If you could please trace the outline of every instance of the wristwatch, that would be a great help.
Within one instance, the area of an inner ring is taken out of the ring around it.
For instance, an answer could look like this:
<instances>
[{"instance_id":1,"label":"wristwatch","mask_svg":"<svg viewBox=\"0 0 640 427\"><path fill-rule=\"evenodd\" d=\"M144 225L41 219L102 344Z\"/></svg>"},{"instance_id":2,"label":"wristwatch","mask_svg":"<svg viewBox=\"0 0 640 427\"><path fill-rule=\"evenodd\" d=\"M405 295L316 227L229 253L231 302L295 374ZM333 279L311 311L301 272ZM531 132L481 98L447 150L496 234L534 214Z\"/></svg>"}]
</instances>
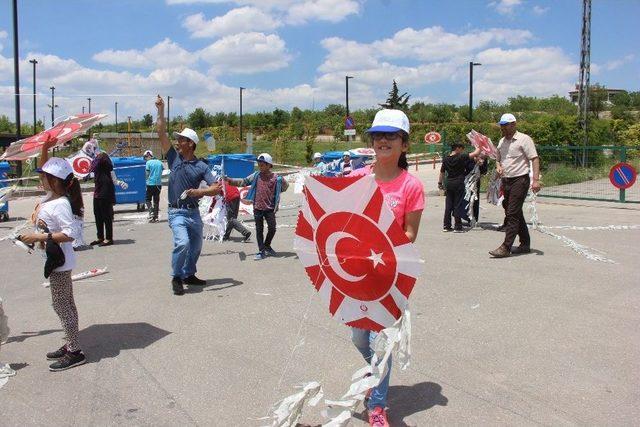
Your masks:
<instances>
[{"instance_id":1,"label":"wristwatch","mask_svg":"<svg viewBox=\"0 0 640 427\"><path fill-rule=\"evenodd\" d=\"M52 240L52 233L48 232L50 233L47 233L47 240Z\"/></svg>"}]
</instances>

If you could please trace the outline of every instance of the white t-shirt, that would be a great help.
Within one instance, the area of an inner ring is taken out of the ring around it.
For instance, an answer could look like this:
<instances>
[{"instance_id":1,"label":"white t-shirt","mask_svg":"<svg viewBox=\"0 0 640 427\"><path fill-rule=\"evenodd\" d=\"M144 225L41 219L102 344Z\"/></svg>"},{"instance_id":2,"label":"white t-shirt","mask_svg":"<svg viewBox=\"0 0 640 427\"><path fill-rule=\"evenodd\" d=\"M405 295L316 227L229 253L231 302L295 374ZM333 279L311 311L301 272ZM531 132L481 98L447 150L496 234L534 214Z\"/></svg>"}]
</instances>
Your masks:
<instances>
[{"instance_id":1,"label":"white t-shirt","mask_svg":"<svg viewBox=\"0 0 640 427\"><path fill-rule=\"evenodd\" d=\"M65 197L60 197L53 200L47 201L41 204L38 213L38 221L36 227L42 231L38 225L42 220L46 225L51 233L61 232L72 238L77 238L77 229L69 200ZM75 268L76 262L75 252L73 251L72 242L59 243L65 256L65 264L55 269L55 272L67 271Z\"/></svg>"}]
</instances>

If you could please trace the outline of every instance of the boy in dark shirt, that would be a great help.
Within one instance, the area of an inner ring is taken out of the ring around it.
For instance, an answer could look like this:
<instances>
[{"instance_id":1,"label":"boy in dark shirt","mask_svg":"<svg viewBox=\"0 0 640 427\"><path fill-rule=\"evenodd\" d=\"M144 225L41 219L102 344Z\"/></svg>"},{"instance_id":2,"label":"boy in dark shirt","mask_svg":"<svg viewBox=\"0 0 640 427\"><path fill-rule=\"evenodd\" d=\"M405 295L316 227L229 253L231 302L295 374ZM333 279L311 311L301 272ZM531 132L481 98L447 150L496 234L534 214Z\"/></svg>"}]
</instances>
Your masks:
<instances>
[{"instance_id":1,"label":"boy in dark shirt","mask_svg":"<svg viewBox=\"0 0 640 427\"><path fill-rule=\"evenodd\" d=\"M466 166L470 159L474 159L481 153L479 148L468 154L464 152L464 144L460 143L454 143L450 154L443 159L438 184L440 189L444 188L443 184L445 173L447 174L446 193L446 199L444 217L443 231L446 232L452 231L451 222L451 216L454 215L455 225L454 232L463 232L462 220L458 212L455 212L455 207L459 205L461 200L464 196L465 191L464 186L464 181L466 173Z\"/></svg>"}]
</instances>

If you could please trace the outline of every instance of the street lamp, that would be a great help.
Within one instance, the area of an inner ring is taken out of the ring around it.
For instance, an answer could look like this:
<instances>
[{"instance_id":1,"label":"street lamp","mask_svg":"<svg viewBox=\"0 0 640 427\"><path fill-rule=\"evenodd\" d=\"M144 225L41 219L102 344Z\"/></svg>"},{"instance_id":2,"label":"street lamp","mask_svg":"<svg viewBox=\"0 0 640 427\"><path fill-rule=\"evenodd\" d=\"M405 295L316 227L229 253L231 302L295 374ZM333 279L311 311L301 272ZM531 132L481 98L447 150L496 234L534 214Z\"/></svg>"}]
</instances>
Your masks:
<instances>
[{"instance_id":1,"label":"street lamp","mask_svg":"<svg viewBox=\"0 0 640 427\"><path fill-rule=\"evenodd\" d=\"M118 133L118 102L115 102L115 132Z\"/></svg>"},{"instance_id":2,"label":"street lamp","mask_svg":"<svg viewBox=\"0 0 640 427\"><path fill-rule=\"evenodd\" d=\"M36 132L36 121L37 123L36 116L36 64L39 62L35 59L29 60L29 62L33 64L33 133L35 136Z\"/></svg>"},{"instance_id":3,"label":"street lamp","mask_svg":"<svg viewBox=\"0 0 640 427\"><path fill-rule=\"evenodd\" d=\"M483 64L472 62L474 61L470 61L469 64L469 71L470 81L469 86L470 84L469 93L469 121L472 122L473 120L472 116L473 114L473 67L482 65Z\"/></svg>"},{"instance_id":4,"label":"street lamp","mask_svg":"<svg viewBox=\"0 0 640 427\"><path fill-rule=\"evenodd\" d=\"M82 114L86 113L85 112L85 108L86 107L82 106Z\"/></svg>"},{"instance_id":5,"label":"street lamp","mask_svg":"<svg viewBox=\"0 0 640 427\"><path fill-rule=\"evenodd\" d=\"M131 142L131 116L127 116L128 118L128 145L126 146L130 146Z\"/></svg>"},{"instance_id":6,"label":"street lamp","mask_svg":"<svg viewBox=\"0 0 640 427\"><path fill-rule=\"evenodd\" d=\"M14 73L14 88L16 131L16 140L21 140L20 100L19 68L18 27L18 17L17 0L13 0L12 5L13 27L13 51ZM22 175L22 162L18 161L16 164L16 173L20 178Z\"/></svg>"},{"instance_id":7,"label":"street lamp","mask_svg":"<svg viewBox=\"0 0 640 427\"><path fill-rule=\"evenodd\" d=\"M90 115L91 111L91 98L89 97L87 98L88 102L88 112Z\"/></svg>"},{"instance_id":8,"label":"street lamp","mask_svg":"<svg viewBox=\"0 0 640 427\"><path fill-rule=\"evenodd\" d=\"M346 115L349 116L349 79L355 78L352 76L345 75L346 97Z\"/></svg>"},{"instance_id":9,"label":"street lamp","mask_svg":"<svg viewBox=\"0 0 640 427\"><path fill-rule=\"evenodd\" d=\"M243 90L247 89L243 87L240 87L240 130L240 141L244 140L243 139L243 107L242 96Z\"/></svg>"},{"instance_id":10,"label":"street lamp","mask_svg":"<svg viewBox=\"0 0 640 427\"><path fill-rule=\"evenodd\" d=\"M51 93L51 102L50 106L51 110L51 124L52 128L54 125L54 121L55 113L54 111L57 106L56 104L55 106L55 94L54 96L55 91L55 87L53 86L50 87Z\"/></svg>"}]
</instances>

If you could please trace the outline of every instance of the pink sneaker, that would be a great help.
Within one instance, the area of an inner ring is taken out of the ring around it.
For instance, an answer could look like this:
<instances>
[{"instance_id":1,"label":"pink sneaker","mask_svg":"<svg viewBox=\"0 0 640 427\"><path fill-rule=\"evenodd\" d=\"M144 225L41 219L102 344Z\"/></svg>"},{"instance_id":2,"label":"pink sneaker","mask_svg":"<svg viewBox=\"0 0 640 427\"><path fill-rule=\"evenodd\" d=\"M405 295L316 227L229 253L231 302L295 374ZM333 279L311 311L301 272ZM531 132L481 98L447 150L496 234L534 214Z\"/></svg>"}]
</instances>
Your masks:
<instances>
[{"instance_id":1,"label":"pink sneaker","mask_svg":"<svg viewBox=\"0 0 640 427\"><path fill-rule=\"evenodd\" d=\"M375 407L374 409L369 411L369 422L370 426L375 427L389 427L389 424L387 420L386 411L381 407Z\"/></svg>"}]
</instances>

